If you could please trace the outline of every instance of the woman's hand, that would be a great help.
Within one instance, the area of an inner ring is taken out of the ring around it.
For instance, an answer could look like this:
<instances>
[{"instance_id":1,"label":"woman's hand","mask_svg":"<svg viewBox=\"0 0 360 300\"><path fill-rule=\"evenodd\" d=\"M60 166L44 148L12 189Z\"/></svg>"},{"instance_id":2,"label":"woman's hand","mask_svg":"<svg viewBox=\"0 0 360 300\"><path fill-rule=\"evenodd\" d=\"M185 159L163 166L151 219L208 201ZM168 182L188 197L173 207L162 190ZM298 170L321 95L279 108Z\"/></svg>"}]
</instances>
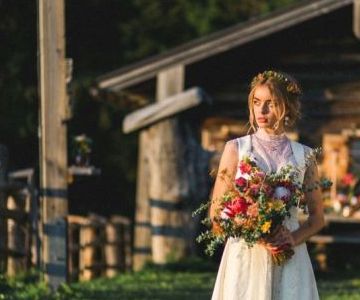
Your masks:
<instances>
[{"instance_id":1,"label":"woman's hand","mask_svg":"<svg viewBox=\"0 0 360 300\"><path fill-rule=\"evenodd\" d=\"M281 251L283 246L287 244L291 247L291 248L295 246L295 242L290 230L285 227L281 225L280 225L274 230L273 234L261 240L260 243L261 244L266 248L273 253L276 253Z\"/></svg>"}]
</instances>

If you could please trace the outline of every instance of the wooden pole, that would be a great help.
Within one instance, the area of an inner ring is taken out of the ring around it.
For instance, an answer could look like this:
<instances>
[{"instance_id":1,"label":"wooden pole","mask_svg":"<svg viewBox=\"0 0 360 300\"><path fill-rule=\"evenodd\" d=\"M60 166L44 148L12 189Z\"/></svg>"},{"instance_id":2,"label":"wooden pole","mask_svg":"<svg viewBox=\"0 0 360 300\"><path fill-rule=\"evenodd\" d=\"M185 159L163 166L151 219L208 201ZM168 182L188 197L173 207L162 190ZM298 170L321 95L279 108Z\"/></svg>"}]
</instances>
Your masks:
<instances>
[{"instance_id":1,"label":"wooden pole","mask_svg":"<svg viewBox=\"0 0 360 300\"><path fill-rule=\"evenodd\" d=\"M16 218L9 218L7 222L8 222L8 250L13 254L8 257L7 266L7 276L14 276L20 272L26 270L29 265L30 245L29 241L31 237L30 225L28 219ZM30 201L28 194L19 192L15 194L17 195L9 196L7 200L7 207L9 211L21 212L25 215L29 214L30 208Z\"/></svg>"},{"instance_id":2,"label":"wooden pole","mask_svg":"<svg viewBox=\"0 0 360 300\"><path fill-rule=\"evenodd\" d=\"M173 260L177 260L185 255L185 242L183 222L183 216L181 207L182 203L182 197L186 196L188 192L188 187L183 179L185 178L185 169L183 165L184 147L183 138L180 133L179 122L177 118L165 120L153 126L149 130L149 135L151 142L147 145L150 170L149 198L150 202L151 212L152 250L152 258L154 263L163 264ZM157 79L157 101L162 101L171 96L183 91L184 87L184 66L178 65L159 73Z\"/></svg>"},{"instance_id":3,"label":"wooden pole","mask_svg":"<svg viewBox=\"0 0 360 300\"><path fill-rule=\"evenodd\" d=\"M7 265L7 255L6 253L8 240L8 236L7 219L5 218L0 218L0 273L5 273ZM5 184L7 168L8 160L9 155L7 147L3 145L0 145L0 183ZM5 211L7 208L7 195L4 191L0 191L0 211Z\"/></svg>"},{"instance_id":4,"label":"wooden pole","mask_svg":"<svg viewBox=\"0 0 360 300\"><path fill-rule=\"evenodd\" d=\"M99 238L97 229L98 225L94 220L87 219L87 223L80 227L79 240L80 247L79 256L79 281L87 281L95 278L95 273L94 266L96 262L96 247L98 247L98 243L96 243Z\"/></svg>"},{"instance_id":5,"label":"wooden pole","mask_svg":"<svg viewBox=\"0 0 360 300\"><path fill-rule=\"evenodd\" d=\"M360 0L354 0L353 7L353 31L356 38L360 39Z\"/></svg>"},{"instance_id":6,"label":"wooden pole","mask_svg":"<svg viewBox=\"0 0 360 300\"><path fill-rule=\"evenodd\" d=\"M64 217L68 214L67 189L67 145L65 120L67 108L65 47L64 0L38 0L39 69L40 111L40 182L42 229L42 264L46 279L54 289L62 282L66 281L66 234Z\"/></svg>"},{"instance_id":7,"label":"wooden pole","mask_svg":"<svg viewBox=\"0 0 360 300\"><path fill-rule=\"evenodd\" d=\"M139 147L138 160L136 204L135 217L134 236L133 259L133 271L140 271L147 261L151 261L151 236L150 213L150 209L148 189L149 185L149 168L147 156L147 146L151 142L148 138L148 130L142 130L139 134Z\"/></svg>"}]
</instances>

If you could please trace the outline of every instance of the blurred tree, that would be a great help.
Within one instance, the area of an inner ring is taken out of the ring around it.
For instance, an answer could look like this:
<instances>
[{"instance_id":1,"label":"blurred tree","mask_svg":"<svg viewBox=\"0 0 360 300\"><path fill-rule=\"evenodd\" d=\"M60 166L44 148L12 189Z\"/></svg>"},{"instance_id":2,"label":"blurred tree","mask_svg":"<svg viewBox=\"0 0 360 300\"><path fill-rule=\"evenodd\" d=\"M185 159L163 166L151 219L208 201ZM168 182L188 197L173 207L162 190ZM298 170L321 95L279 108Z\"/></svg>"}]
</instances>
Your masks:
<instances>
[{"instance_id":1,"label":"blurred tree","mask_svg":"<svg viewBox=\"0 0 360 300\"><path fill-rule=\"evenodd\" d=\"M36 17L36 1L0 1L0 38L1 42L0 55L1 66L0 69L0 142L8 146L10 154L10 169L15 167L26 166L30 163L37 161L37 109L37 63L36 59L37 43L36 32L37 28ZM20 3L21 9L18 8Z\"/></svg>"},{"instance_id":2,"label":"blurred tree","mask_svg":"<svg viewBox=\"0 0 360 300\"><path fill-rule=\"evenodd\" d=\"M76 101L74 109L74 117L69 124L69 137L82 133L89 135L94 141L93 162L103 170L103 175L97 184L97 190L86 200L98 202L91 207L102 213L120 212L131 216L133 210L136 174L137 150L137 135L124 135L121 131L122 120L128 112L123 108L107 103L94 101L89 92L89 88L94 78L103 73L120 67L148 56L160 53L174 46L259 15L300 0L117 0L78 0L66 2L66 30L67 56L74 59L74 79L71 85L72 98ZM37 8L36 1L18 0L20 1L0 0L0 37L1 41L0 56L0 142L6 144L10 150L10 160L13 168L37 166L38 162L37 116L38 108L37 81Z\"/></svg>"}]
</instances>

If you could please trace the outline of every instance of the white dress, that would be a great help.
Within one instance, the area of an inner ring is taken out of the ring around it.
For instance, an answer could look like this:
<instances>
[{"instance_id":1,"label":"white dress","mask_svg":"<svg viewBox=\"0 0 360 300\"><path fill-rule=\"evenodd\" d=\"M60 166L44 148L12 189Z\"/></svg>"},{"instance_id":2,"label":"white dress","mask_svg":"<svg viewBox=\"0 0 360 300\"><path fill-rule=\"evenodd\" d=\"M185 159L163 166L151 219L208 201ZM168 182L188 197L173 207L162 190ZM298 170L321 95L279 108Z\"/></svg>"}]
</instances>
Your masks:
<instances>
[{"instance_id":1,"label":"white dress","mask_svg":"<svg viewBox=\"0 0 360 300\"><path fill-rule=\"evenodd\" d=\"M277 266L272 263L271 255L262 245L255 245L250 249L242 239L229 238L224 249L215 284L212 296L212 300L307 300L312 300L319 299L315 278L308 252L305 242L293 248L295 253L290 260L281 266ZM286 161L286 163L295 163L304 168L306 150L310 148L299 143L287 141L292 155ZM237 138L239 159L246 154L254 153L252 145L255 139L254 135L248 135L241 138ZM291 212L291 217L286 219L284 225L291 231L296 230L299 226L297 218L297 209L293 208ZM257 164L264 169L271 169L270 165L263 163L270 161L265 158ZM298 179L302 182L304 175L304 170ZM239 177L239 171L235 177ZM257 154L262 153L262 151L258 151Z\"/></svg>"}]
</instances>

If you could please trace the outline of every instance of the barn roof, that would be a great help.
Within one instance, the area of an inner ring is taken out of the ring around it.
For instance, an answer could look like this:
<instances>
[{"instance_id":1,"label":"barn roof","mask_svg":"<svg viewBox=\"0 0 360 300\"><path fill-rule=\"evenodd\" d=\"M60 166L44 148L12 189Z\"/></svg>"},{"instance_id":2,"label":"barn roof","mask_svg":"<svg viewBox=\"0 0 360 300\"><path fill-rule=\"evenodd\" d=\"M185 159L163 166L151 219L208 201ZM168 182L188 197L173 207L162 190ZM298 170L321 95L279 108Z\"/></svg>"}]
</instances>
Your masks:
<instances>
[{"instance_id":1,"label":"barn roof","mask_svg":"<svg viewBox=\"0 0 360 300\"><path fill-rule=\"evenodd\" d=\"M162 54L151 57L129 65L98 77L96 81L99 88L117 91L155 77L158 72L165 69L178 64L188 65L240 46L250 42L272 34L301 23L326 14L352 4L354 0L310 0L298 3L282 9L280 9L266 15L249 20L216 32L205 37L196 39L192 41L174 48Z\"/></svg>"}]
</instances>

